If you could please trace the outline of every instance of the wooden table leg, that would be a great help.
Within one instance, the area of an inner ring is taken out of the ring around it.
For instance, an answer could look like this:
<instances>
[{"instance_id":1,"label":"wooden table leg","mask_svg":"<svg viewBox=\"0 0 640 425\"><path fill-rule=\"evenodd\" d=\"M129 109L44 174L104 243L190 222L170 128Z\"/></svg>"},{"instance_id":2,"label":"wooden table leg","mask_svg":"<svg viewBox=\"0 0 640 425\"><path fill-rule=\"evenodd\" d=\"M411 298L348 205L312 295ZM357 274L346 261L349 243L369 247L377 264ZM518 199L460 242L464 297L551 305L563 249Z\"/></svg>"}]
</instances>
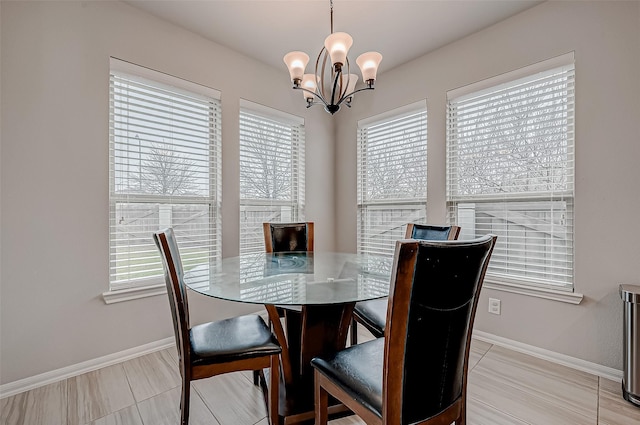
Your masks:
<instances>
[{"instance_id":1,"label":"wooden table leg","mask_svg":"<svg viewBox=\"0 0 640 425\"><path fill-rule=\"evenodd\" d=\"M281 356L283 384L281 388L280 416L285 424L303 422L313 418L314 408L314 393L313 370L310 364L311 359L318 356L328 356L345 347L352 313L355 303L318 305L303 306L301 311L285 310L285 319L286 335L274 306L266 306L273 324L274 332L284 349Z\"/></svg>"}]
</instances>

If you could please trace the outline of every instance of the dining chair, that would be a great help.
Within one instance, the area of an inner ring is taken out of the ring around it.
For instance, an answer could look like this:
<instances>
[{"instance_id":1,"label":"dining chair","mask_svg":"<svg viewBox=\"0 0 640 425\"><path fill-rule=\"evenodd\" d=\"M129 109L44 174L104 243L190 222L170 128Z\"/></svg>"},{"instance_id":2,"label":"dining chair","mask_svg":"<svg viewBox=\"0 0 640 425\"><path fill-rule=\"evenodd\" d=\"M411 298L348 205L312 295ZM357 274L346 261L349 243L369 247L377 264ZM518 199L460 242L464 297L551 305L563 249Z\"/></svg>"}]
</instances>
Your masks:
<instances>
[{"instance_id":1,"label":"dining chair","mask_svg":"<svg viewBox=\"0 0 640 425\"><path fill-rule=\"evenodd\" d=\"M231 372L246 370L261 371L266 368L270 368L270 383L268 391L263 378L262 384L270 425L278 425L279 373L279 357L281 346L262 318L257 315L246 315L198 325L190 327L187 291L183 281L184 273L180 255L173 229L169 228L154 233L153 238L162 258L178 353L180 371L182 378L182 390L180 402L181 425L188 425L189 416L191 381Z\"/></svg>"},{"instance_id":2,"label":"dining chair","mask_svg":"<svg viewBox=\"0 0 640 425\"><path fill-rule=\"evenodd\" d=\"M263 223L264 236L265 242L265 250L267 253L280 252L301 251L314 252L314 222L302 222L300 223Z\"/></svg>"},{"instance_id":3,"label":"dining chair","mask_svg":"<svg viewBox=\"0 0 640 425\"><path fill-rule=\"evenodd\" d=\"M384 333L387 311L387 298L355 303L351 326L351 345L357 344L357 324L360 323L377 338L382 337ZM409 223L406 228L405 239L432 240L457 240L460 231L460 227L455 225L448 226L428 225Z\"/></svg>"},{"instance_id":4,"label":"dining chair","mask_svg":"<svg viewBox=\"0 0 640 425\"><path fill-rule=\"evenodd\" d=\"M265 252L270 253L299 251L314 252L314 222L279 223L271 222L264 222L263 229L265 244ZM285 317L285 309L276 305L276 311L280 318ZM256 370L253 375L254 386L259 384L259 374ZM270 328L272 319L268 319ZM293 311L290 307L288 310Z\"/></svg>"},{"instance_id":5,"label":"dining chair","mask_svg":"<svg viewBox=\"0 0 640 425\"><path fill-rule=\"evenodd\" d=\"M315 386L316 425L327 425L328 394L335 397L369 425L403 425L410 424L435 425L466 425L466 413L468 362L472 331L479 295L496 238L493 234L478 239L459 241L433 241L403 240L396 243L385 333L385 337L349 347L331 356L313 359Z\"/></svg>"}]
</instances>

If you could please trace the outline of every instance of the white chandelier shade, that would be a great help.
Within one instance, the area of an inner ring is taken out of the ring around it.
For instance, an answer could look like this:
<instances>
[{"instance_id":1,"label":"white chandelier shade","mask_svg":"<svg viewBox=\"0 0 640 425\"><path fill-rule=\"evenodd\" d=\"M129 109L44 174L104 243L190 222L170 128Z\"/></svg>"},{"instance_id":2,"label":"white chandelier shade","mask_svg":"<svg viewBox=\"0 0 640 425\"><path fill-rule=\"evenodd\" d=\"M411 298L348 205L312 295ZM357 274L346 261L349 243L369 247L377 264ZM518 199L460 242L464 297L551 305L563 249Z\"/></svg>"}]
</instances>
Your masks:
<instances>
[{"instance_id":1,"label":"white chandelier shade","mask_svg":"<svg viewBox=\"0 0 640 425\"><path fill-rule=\"evenodd\" d=\"M363 80L366 81L375 81L378 67L382 59L382 55L377 52L368 52L359 56L356 60L356 62L359 67L361 71Z\"/></svg>"},{"instance_id":2,"label":"white chandelier shade","mask_svg":"<svg viewBox=\"0 0 640 425\"><path fill-rule=\"evenodd\" d=\"M284 57L284 61L287 66L289 70L290 76L292 81L295 81L297 79L302 79L306 66L309 60L309 57L306 53L298 51L294 51L289 53Z\"/></svg>"},{"instance_id":3,"label":"white chandelier shade","mask_svg":"<svg viewBox=\"0 0 640 425\"><path fill-rule=\"evenodd\" d=\"M305 100L310 99L313 101L313 94L317 89L317 81L316 83L317 78L315 74L304 74L302 80L302 84L301 82L302 87L306 89L303 93Z\"/></svg>"},{"instance_id":4,"label":"white chandelier shade","mask_svg":"<svg viewBox=\"0 0 640 425\"><path fill-rule=\"evenodd\" d=\"M330 34L325 40L324 45L330 56L333 65L340 64L341 66L345 64L348 52L353 43L353 39L349 34L342 32L338 32Z\"/></svg>"}]
</instances>

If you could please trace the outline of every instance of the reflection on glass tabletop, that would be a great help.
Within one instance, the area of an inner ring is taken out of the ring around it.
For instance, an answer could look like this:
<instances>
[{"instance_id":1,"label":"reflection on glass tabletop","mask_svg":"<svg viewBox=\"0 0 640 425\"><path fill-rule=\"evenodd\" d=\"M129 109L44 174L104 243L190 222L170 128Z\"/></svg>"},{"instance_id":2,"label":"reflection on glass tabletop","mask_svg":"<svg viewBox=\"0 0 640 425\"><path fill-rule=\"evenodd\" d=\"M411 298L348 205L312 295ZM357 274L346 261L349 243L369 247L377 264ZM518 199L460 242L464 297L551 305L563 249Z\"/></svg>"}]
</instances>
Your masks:
<instances>
[{"instance_id":1,"label":"reflection on glass tabletop","mask_svg":"<svg viewBox=\"0 0 640 425\"><path fill-rule=\"evenodd\" d=\"M372 255L329 252L284 252L270 254L262 253L229 258L207 264L196 265L185 271L184 281L192 289L200 293L222 299L250 303L289 305L316 305L363 301L388 296L392 258Z\"/></svg>"}]
</instances>

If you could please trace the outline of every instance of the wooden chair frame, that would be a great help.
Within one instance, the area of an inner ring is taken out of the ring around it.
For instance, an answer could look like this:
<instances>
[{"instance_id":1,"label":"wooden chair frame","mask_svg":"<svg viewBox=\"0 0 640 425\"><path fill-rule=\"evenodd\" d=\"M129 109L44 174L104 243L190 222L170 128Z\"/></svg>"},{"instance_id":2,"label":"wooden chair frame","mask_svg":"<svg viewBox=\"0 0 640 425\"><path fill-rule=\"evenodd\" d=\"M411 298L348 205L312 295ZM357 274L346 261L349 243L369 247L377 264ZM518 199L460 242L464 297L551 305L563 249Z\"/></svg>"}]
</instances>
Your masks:
<instances>
[{"instance_id":1,"label":"wooden chair frame","mask_svg":"<svg viewBox=\"0 0 640 425\"><path fill-rule=\"evenodd\" d=\"M190 381L207 378L226 373L247 370L261 371L266 368L270 368L270 386L267 397L267 389L263 386L270 424L275 425L279 424L278 409L280 372L279 354L269 355L214 364L198 365L192 365L191 353L189 315L186 288L179 276L178 270L176 265L180 263L179 252L174 256L169 245L165 232L154 233L154 238L159 249L161 250L165 265L165 275L171 308L174 318L174 328L178 351L179 365L182 378L182 389L180 402L181 420L182 425L188 425L190 398Z\"/></svg>"}]
</instances>

